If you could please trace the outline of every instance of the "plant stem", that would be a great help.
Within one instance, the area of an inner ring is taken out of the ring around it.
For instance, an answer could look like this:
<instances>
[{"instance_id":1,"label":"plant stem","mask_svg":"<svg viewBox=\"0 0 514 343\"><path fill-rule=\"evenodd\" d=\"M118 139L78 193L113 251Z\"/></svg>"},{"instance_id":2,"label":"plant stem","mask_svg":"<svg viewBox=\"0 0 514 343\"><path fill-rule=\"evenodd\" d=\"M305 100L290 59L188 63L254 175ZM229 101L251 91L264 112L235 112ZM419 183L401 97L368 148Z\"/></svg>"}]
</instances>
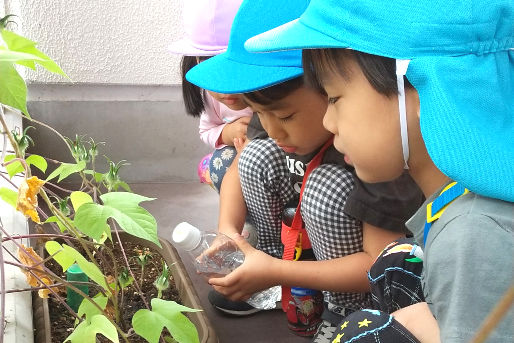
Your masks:
<instances>
[{"instance_id":1,"label":"plant stem","mask_svg":"<svg viewBox=\"0 0 514 343\"><path fill-rule=\"evenodd\" d=\"M69 236L70 235L58 234L29 234L25 235L21 235L11 236L11 238L2 238L2 242L5 242L11 240L18 239L31 238L50 237L55 238L72 239L79 240L75 237ZM87 242L93 244L95 243L89 242Z\"/></svg>"},{"instance_id":2,"label":"plant stem","mask_svg":"<svg viewBox=\"0 0 514 343\"><path fill-rule=\"evenodd\" d=\"M48 288L49 290L56 298L59 301L77 318L79 317L76 314L66 303L52 288ZM32 259L33 262L37 263L38 261L32 256L26 252L26 251L20 244L13 240L12 242L31 259ZM39 283L43 285L45 284L41 278L38 275L28 268L27 269L27 270L31 275L37 279ZM17 258L6 249L6 251L10 254L12 258L19 262L20 262L18 258ZM0 228L5 235L9 237L10 237L8 233L4 230L4 228L0 226ZM51 271L47 270L46 269L45 273L49 273Z\"/></svg>"},{"instance_id":3,"label":"plant stem","mask_svg":"<svg viewBox=\"0 0 514 343\"><path fill-rule=\"evenodd\" d=\"M19 162L23 165L25 172L25 178L30 178L31 176L31 172L29 167L26 162L24 158L15 158L8 162L1 162L1 165L5 167L15 162Z\"/></svg>"},{"instance_id":4,"label":"plant stem","mask_svg":"<svg viewBox=\"0 0 514 343\"><path fill-rule=\"evenodd\" d=\"M43 272L49 277L61 283L70 288L82 296L89 301L104 314L109 321L115 326L119 334L121 335L125 342L130 343L126 337L126 333L118 326L116 322L112 320L109 316L105 314L104 310L91 298L71 283L59 277L46 268L47 267L43 265L44 270L42 271L38 269L39 272ZM64 299L55 292L50 285L47 285L47 289L51 292L62 305L66 307L69 312L77 319L82 320L69 306ZM32 271L33 267L30 267L20 263L18 267L25 269L33 276L37 279L40 284L46 285L43 281L37 274ZM14 240L12 242L36 263L39 263L29 254ZM10 237L3 227L0 228L6 235ZM20 262L16 257L10 254L14 259Z\"/></svg>"},{"instance_id":5,"label":"plant stem","mask_svg":"<svg viewBox=\"0 0 514 343\"><path fill-rule=\"evenodd\" d=\"M7 136L15 152L16 157L21 158L23 157L17 143L9 130L5 119L4 110L3 111L4 106L0 104L0 122L2 125L4 132L2 132L3 134Z\"/></svg>"},{"instance_id":6,"label":"plant stem","mask_svg":"<svg viewBox=\"0 0 514 343\"><path fill-rule=\"evenodd\" d=\"M74 191L63 188L55 184L48 181L47 182L46 180L45 185L49 185L58 189L64 192L71 193L75 192Z\"/></svg>"},{"instance_id":7,"label":"plant stem","mask_svg":"<svg viewBox=\"0 0 514 343\"><path fill-rule=\"evenodd\" d=\"M0 329L1 327L0 334L0 343L3 343L4 334L5 330L5 275L3 253L3 249L0 249L0 291L2 292L0 296ZM3 225L3 224L0 217L0 225L4 226ZM1 232L0 233L0 237L2 237L3 236Z\"/></svg>"},{"instance_id":8,"label":"plant stem","mask_svg":"<svg viewBox=\"0 0 514 343\"><path fill-rule=\"evenodd\" d=\"M150 310L150 307L146 299L143 294L139 285L129 265L127 257L121 241L117 227L115 223L113 221L113 227L119 243L120 247L120 249L124 258L127 268L131 275L134 280L134 284L139 295L143 301L147 309Z\"/></svg>"}]
</instances>

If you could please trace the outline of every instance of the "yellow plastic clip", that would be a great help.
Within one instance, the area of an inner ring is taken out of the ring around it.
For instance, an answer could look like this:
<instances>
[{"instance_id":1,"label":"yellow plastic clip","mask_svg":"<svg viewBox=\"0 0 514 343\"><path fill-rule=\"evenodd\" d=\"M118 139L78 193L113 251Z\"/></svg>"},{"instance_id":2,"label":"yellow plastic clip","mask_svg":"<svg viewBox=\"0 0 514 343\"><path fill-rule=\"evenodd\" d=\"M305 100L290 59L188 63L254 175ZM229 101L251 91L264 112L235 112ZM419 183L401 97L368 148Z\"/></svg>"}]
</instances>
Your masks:
<instances>
[{"instance_id":1,"label":"yellow plastic clip","mask_svg":"<svg viewBox=\"0 0 514 343\"><path fill-rule=\"evenodd\" d=\"M439 219L449 205L453 200L452 201L442 208L436 213L432 213L432 202L428 204L427 203L426 212L427 223L431 223L437 219ZM453 182L448 185L441 191L440 195L442 194L457 184L457 182ZM469 190L465 188L463 193L461 194L463 195L468 194Z\"/></svg>"},{"instance_id":2,"label":"yellow plastic clip","mask_svg":"<svg viewBox=\"0 0 514 343\"><path fill-rule=\"evenodd\" d=\"M297 261L300 257L302 253L303 250L302 245L302 233L301 231L298 235L298 238L295 247L295 253L294 260Z\"/></svg>"}]
</instances>

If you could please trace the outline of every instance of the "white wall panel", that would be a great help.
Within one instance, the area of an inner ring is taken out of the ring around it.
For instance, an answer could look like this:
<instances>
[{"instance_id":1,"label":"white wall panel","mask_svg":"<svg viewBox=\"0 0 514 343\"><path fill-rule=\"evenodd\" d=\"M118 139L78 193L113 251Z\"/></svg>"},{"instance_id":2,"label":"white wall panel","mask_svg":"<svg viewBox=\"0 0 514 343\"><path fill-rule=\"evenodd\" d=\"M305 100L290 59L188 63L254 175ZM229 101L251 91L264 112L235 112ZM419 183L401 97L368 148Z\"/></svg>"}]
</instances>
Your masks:
<instances>
[{"instance_id":1,"label":"white wall panel","mask_svg":"<svg viewBox=\"0 0 514 343\"><path fill-rule=\"evenodd\" d=\"M74 82L83 83L127 84L147 85L152 84L180 84L179 71L179 57L167 53L167 45L172 41L182 36L182 0L5 0L6 9L15 9L21 20L23 34L38 42L41 49L57 61ZM27 73L28 82L67 82L63 78L41 71Z\"/></svg>"}]
</instances>

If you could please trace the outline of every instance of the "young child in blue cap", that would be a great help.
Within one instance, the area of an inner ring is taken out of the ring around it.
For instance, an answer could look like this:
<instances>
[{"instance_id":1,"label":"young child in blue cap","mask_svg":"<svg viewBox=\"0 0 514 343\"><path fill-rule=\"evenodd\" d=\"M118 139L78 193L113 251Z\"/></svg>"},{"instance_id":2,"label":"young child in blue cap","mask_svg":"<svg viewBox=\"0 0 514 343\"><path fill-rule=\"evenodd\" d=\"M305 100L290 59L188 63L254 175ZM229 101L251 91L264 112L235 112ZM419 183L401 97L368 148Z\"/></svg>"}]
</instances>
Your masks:
<instances>
[{"instance_id":1,"label":"young child in blue cap","mask_svg":"<svg viewBox=\"0 0 514 343\"><path fill-rule=\"evenodd\" d=\"M315 49L303 51L306 77L327 92L329 105L324 119L325 127L335 134L334 145L350 158L358 176L364 181L379 182L393 179L407 169L427 197L426 202L407 224L424 251L422 283L426 301L389 314L373 310L355 312L343 320L331 342L469 342L512 283L513 271L514 181L514 4L511 0L487 1L394 0L385 2L366 0L353 1L313 0L300 18L249 40L245 45L251 52L296 49ZM496 328L488 338L489 342L514 342L512 306L504 318L495 320Z\"/></svg>"},{"instance_id":2,"label":"young child in blue cap","mask_svg":"<svg viewBox=\"0 0 514 343\"><path fill-rule=\"evenodd\" d=\"M299 16L306 8L308 1L289 0L271 1L245 0L235 18L227 51L196 66L187 73L187 79L202 88L221 93L244 93L245 100L256 112L248 130L249 138L255 138L250 133L252 125L261 123L265 130L264 135L252 140L242 151L235 172L227 171L221 193L219 231L228 234L240 232L241 219L247 211L258 232L258 251L238 240L245 255L245 263L226 277L208 280L216 290L233 300L248 298L252 293L276 285L305 287L325 291L326 308L323 322L314 341L319 343L328 330L330 337L339 320L348 313L370 305L369 290L366 273L373 261L388 243L405 235L404 222L422 202L421 192L407 175L399 176L395 181L371 185L354 178L353 167L344 161L344 156L336 151L331 144L332 134L322 127L322 121L327 105L326 96L303 82L300 51L265 54L250 54L242 47L247 38ZM317 261L287 261L288 243L283 249L281 238L282 212L291 201L296 208L302 187L301 213L307 236L301 242L310 241L310 248ZM229 302L211 294L210 301L218 308L233 314L239 312ZM327 148L318 166L305 178L319 151ZM413 290L407 304L423 300L422 294ZM275 7L273 15L255 18ZM413 263L412 267L420 272L420 263ZM231 175L235 175L235 182L228 187Z\"/></svg>"}]
</instances>

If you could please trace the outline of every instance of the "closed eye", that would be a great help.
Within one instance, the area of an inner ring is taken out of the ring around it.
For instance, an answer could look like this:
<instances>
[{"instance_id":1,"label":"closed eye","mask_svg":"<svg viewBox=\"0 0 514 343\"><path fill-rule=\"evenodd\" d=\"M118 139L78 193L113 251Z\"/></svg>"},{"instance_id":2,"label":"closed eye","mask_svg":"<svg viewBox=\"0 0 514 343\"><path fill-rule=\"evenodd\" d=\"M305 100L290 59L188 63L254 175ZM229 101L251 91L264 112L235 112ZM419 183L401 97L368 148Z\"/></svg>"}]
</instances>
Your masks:
<instances>
[{"instance_id":1,"label":"closed eye","mask_svg":"<svg viewBox=\"0 0 514 343\"><path fill-rule=\"evenodd\" d=\"M294 114L295 113L291 114L285 117L283 117L277 118L281 121L285 121L283 122L290 120L291 120L294 115Z\"/></svg>"},{"instance_id":2,"label":"closed eye","mask_svg":"<svg viewBox=\"0 0 514 343\"><path fill-rule=\"evenodd\" d=\"M328 104L331 105L335 104L340 98L339 96L337 97L329 97L328 100Z\"/></svg>"}]
</instances>

